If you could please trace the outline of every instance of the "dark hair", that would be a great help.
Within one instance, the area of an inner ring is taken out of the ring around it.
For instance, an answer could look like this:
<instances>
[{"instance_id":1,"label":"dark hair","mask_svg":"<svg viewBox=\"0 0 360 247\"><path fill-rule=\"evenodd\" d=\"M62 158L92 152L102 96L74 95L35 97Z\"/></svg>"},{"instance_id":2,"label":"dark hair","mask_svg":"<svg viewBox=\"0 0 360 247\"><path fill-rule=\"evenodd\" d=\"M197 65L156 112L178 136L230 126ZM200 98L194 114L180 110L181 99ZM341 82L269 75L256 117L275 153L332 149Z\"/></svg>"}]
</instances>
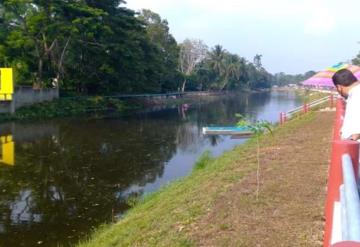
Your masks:
<instances>
[{"instance_id":1,"label":"dark hair","mask_svg":"<svg viewBox=\"0 0 360 247\"><path fill-rule=\"evenodd\" d=\"M357 79L351 71L347 69L341 69L334 74L332 78L334 85L350 86L351 85L357 81L358 81Z\"/></svg>"}]
</instances>

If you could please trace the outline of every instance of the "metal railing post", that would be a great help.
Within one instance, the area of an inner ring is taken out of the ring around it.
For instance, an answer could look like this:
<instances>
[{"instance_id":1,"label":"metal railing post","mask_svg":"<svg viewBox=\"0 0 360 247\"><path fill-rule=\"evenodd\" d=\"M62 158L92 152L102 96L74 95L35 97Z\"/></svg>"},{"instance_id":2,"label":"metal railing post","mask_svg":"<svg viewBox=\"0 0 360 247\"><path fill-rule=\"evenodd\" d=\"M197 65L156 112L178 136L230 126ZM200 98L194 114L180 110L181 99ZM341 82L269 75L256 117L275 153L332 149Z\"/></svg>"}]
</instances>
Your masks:
<instances>
[{"instance_id":1,"label":"metal railing post","mask_svg":"<svg viewBox=\"0 0 360 247\"><path fill-rule=\"evenodd\" d=\"M330 108L333 108L334 106L334 96L332 93L330 96Z\"/></svg>"},{"instance_id":2,"label":"metal railing post","mask_svg":"<svg viewBox=\"0 0 360 247\"><path fill-rule=\"evenodd\" d=\"M308 104L304 103L303 108L303 113L307 113L307 105Z\"/></svg>"}]
</instances>

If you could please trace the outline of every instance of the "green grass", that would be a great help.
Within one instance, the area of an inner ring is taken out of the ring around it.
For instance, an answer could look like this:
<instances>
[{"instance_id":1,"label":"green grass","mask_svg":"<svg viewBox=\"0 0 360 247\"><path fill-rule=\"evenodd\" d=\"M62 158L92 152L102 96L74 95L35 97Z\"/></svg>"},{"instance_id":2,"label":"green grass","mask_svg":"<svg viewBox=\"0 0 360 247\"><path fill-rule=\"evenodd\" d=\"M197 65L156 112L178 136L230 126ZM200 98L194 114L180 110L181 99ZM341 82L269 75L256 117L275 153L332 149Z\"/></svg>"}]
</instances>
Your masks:
<instances>
[{"instance_id":1,"label":"green grass","mask_svg":"<svg viewBox=\"0 0 360 247\"><path fill-rule=\"evenodd\" d=\"M298 89L294 91L302 100L304 102L308 103L314 101L318 99L320 99L329 95L329 93L319 92L306 89Z\"/></svg>"},{"instance_id":2,"label":"green grass","mask_svg":"<svg viewBox=\"0 0 360 247\"><path fill-rule=\"evenodd\" d=\"M199 157L193 168L193 171L196 171L204 169L212 160L213 159L211 155L210 151L206 151Z\"/></svg>"},{"instance_id":3,"label":"green grass","mask_svg":"<svg viewBox=\"0 0 360 247\"><path fill-rule=\"evenodd\" d=\"M190 236L195 222L200 218L207 214L208 209L212 208L217 198L231 186L240 181L252 172L256 170L257 165L256 159L253 154L256 152L256 140L251 138L248 142L228 152L216 159L212 158L207 152L199 159L192 173L188 176L162 188L158 191L146 196L130 210L127 213L120 221L114 224L104 226L94 232L88 240L84 240L76 246L80 247L123 246L196 246ZM310 113L304 116L290 121L281 128L275 128L272 135L266 134L260 137L261 146L269 146L273 145L275 139L279 140L285 135L302 126L313 119L316 113ZM226 228L229 226L225 225L221 228Z\"/></svg>"}]
</instances>

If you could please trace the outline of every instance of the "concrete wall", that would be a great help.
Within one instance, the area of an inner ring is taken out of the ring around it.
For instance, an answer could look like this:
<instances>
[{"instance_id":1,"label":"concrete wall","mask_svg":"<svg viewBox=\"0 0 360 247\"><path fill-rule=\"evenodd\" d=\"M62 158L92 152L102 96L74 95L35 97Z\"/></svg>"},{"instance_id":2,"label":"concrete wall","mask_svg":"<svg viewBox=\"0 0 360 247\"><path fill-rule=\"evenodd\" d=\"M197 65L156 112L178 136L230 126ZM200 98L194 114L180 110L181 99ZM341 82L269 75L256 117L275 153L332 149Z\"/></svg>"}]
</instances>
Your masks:
<instances>
[{"instance_id":1,"label":"concrete wall","mask_svg":"<svg viewBox=\"0 0 360 247\"><path fill-rule=\"evenodd\" d=\"M17 109L23 106L29 105L46 101L51 101L55 99L59 98L59 90L57 89L39 89L35 90L30 87L20 87L15 90L14 98L15 100L15 109Z\"/></svg>"},{"instance_id":2,"label":"concrete wall","mask_svg":"<svg viewBox=\"0 0 360 247\"><path fill-rule=\"evenodd\" d=\"M17 87L13 96L13 101L9 102L0 102L0 113L11 113L15 111L17 109L24 106L28 106L33 104L42 102L47 101L51 101L55 99L59 98L59 90L57 89L34 89L31 87Z\"/></svg>"}]
</instances>

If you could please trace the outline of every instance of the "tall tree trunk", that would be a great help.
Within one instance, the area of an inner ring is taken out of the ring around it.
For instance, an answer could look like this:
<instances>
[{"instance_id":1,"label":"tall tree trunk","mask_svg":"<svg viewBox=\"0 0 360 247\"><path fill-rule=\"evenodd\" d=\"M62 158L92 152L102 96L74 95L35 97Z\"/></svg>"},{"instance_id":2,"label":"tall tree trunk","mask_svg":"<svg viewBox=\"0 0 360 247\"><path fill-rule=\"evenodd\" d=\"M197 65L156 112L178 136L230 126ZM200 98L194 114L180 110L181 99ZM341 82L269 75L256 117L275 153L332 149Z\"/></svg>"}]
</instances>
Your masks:
<instances>
[{"instance_id":1,"label":"tall tree trunk","mask_svg":"<svg viewBox=\"0 0 360 247\"><path fill-rule=\"evenodd\" d=\"M257 179L257 184L256 195L256 199L258 202L260 190L260 145L259 136L256 137L257 141L257 171L256 175Z\"/></svg>"},{"instance_id":2,"label":"tall tree trunk","mask_svg":"<svg viewBox=\"0 0 360 247\"><path fill-rule=\"evenodd\" d=\"M226 76L222 82L221 89L222 92L226 87L228 83L228 77Z\"/></svg>"},{"instance_id":3,"label":"tall tree trunk","mask_svg":"<svg viewBox=\"0 0 360 247\"><path fill-rule=\"evenodd\" d=\"M35 46L36 54L38 58L38 66L37 77L35 78L36 82L35 80L33 87L35 88L40 87L41 81L42 81L43 67L43 58L40 53L40 50L35 39Z\"/></svg>"},{"instance_id":4,"label":"tall tree trunk","mask_svg":"<svg viewBox=\"0 0 360 247\"><path fill-rule=\"evenodd\" d=\"M44 58L40 57L38 63L38 74L37 83L38 85L35 86L42 87L42 83L43 67L43 59Z\"/></svg>"},{"instance_id":5,"label":"tall tree trunk","mask_svg":"<svg viewBox=\"0 0 360 247\"><path fill-rule=\"evenodd\" d=\"M58 88L59 87L59 83L62 78L61 79L61 74L63 71L63 63L65 58L65 54L68 46L70 42L70 36L67 40L65 45L62 51L59 62L58 63L57 73L56 80L56 85L54 85Z\"/></svg>"},{"instance_id":6,"label":"tall tree trunk","mask_svg":"<svg viewBox=\"0 0 360 247\"><path fill-rule=\"evenodd\" d=\"M187 80L185 79L183 82L181 90L181 92L185 92L185 89Z\"/></svg>"}]
</instances>

